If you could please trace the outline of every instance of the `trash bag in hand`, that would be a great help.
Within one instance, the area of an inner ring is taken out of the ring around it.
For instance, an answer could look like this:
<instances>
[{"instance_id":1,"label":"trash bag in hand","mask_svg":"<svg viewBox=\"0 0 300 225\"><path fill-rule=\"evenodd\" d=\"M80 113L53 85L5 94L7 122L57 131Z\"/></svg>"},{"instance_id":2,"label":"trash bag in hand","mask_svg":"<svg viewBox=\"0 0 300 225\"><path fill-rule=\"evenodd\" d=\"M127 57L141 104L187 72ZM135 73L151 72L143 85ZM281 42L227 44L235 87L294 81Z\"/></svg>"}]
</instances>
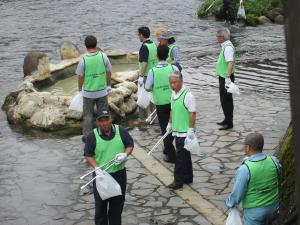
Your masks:
<instances>
[{"instance_id":1,"label":"trash bag in hand","mask_svg":"<svg viewBox=\"0 0 300 225\"><path fill-rule=\"evenodd\" d=\"M70 110L80 111L78 112L83 112L83 98L82 91L78 92L72 99L69 107Z\"/></svg>"},{"instance_id":2,"label":"trash bag in hand","mask_svg":"<svg viewBox=\"0 0 300 225\"><path fill-rule=\"evenodd\" d=\"M198 139L194 133L194 135L192 138L190 135L185 138L184 144L184 148L189 151L191 152L191 154L199 155L200 153L200 147L198 141Z\"/></svg>"},{"instance_id":3,"label":"trash bag in hand","mask_svg":"<svg viewBox=\"0 0 300 225\"><path fill-rule=\"evenodd\" d=\"M241 1L237 14L237 18L244 19L246 19L245 9L243 4Z\"/></svg>"},{"instance_id":4,"label":"trash bag in hand","mask_svg":"<svg viewBox=\"0 0 300 225\"><path fill-rule=\"evenodd\" d=\"M139 85L138 88L138 96L137 105L142 108L145 109L149 106L150 102L152 99L152 94L151 92L147 92L144 87L144 85Z\"/></svg>"},{"instance_id":5,"label":"trash bag in hand","mask_svg":"<svg viewBox=\"0 0 300 225\"><path fill-rule=\"evenodd\" d=\"M226 225L242 225L242 223L241 219L240 214L237 208L232 208L229 213L226 221Z\"/></svg>"},{"instance_id":6,"label":"trash bag in hand","mask_svg":"<svg viewBox=\"0 0 300 225\"><path fill-rule=\"evenodd\" d=\"M97 172L98 174L96 178L96 187L99 194L102 200L106 200L106 199L121 195L122 195L122 193L121 188L119 184L110 174L105 171L101 171L103 170Z\"/></svg>"}]
</instances>

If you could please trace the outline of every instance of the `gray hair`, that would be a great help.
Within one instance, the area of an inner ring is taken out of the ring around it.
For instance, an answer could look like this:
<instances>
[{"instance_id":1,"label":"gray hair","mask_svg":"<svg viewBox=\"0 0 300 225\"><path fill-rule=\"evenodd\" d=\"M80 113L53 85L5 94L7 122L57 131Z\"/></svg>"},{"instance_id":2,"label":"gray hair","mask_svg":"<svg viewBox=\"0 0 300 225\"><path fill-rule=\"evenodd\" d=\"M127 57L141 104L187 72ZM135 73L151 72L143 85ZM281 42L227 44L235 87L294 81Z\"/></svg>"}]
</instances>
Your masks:
<instances>
[{"instance_id":1,"label":"gray hair","mask_svg":"<svg viewBox=\"0 0 300 225\"><path fill-rule=\"evenodd\" d=\"M257 152L261 152L263 149L264 143L264 139L262 135L258 133L251 133L247 135L245 141L245 145L249 145L252 150Z\"/></svg>"},{"instance_id":2,"label":"gray hair","mask_svg":"<svg viewBox=\"0 0 300 225\"><path fill-rule=\"evenodd\" d=\"M219 28L217 32L217 36L219 36L224 37L224 38L226 41L230 39L230 33L229 29L225 27L220 27L222 28Z\"/></svg>"},{"instance_id":3,"label":"gray hair","mask_svg":"<svg viewBox=\"0 0 300 225\"><path fill-rule=\"evenodd\" d=\"M181 73L182 72L176 71L175 71L168 76L170 77L176 77L178 80L183 81L183 77Z\"/></svg>"}]
</instances>

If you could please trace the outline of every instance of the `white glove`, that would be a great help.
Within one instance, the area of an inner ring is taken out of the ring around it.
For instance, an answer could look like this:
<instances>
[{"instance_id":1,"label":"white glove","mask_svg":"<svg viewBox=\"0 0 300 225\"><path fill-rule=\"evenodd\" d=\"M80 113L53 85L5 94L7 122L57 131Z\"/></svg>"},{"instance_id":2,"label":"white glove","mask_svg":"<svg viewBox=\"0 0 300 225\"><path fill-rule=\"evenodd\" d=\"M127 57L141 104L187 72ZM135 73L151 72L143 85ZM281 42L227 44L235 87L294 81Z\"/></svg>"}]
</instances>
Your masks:
<instances>
[{"instance_id":1,"label":"white glove","mask_svg":"<svg viewBox=\"0 0 300 225\"><path fill-rule=\"evenodd\" d=\"M166 128L166 132L171 133L172 131L172 123L168 122L168 124Z\"/></svg>"},{"instance_id":2,"label":"white glove","mask_svg":"<svg viewBox=\"0 0 300 225\"><path fill-rule=\"evenodd\" d=\"M118 165L122 163L126 160L127 156L127 154L125 153L118 153L115 158L115 165Z\"/></svg>"},{"instance_id":3,"label":"white glove","mask_svg":"<svg viewBox=\"0 0 300 225\"><path fill-rule=\"evenodd\" d=\"M194 128L189 128L187 132L187 138L192 139L194 139L195 135L194 130Z\"/></svg>"},{"instance_id":4,"label":"white glove","mask_svg":"<svg viewBox=\"0 0 300 225\"><path fill-rule=\"evenodd\" d=\"M142 86L144 82L144 77L140 76L139 75L138 82L139 86Z\"/></svg>"},{"instance_id":5,"label":"white glove","mask_svg":"<svg viewBox=\"0 0 300 225\"><path fill-rule=\"evenodd\" d=\"M225 88L228 89L231 82L231 79L227 77L225 80Z\"/></svg>"},{"instance_id":6,"label":"white glove","mask_svg":"<svg viewBox=\"0 0 300 225\"><path fill-rule=\"evenodd\" d=\"M102 169L101 171L100 167L95 167L95 172L96 176L97 176L102 173Z\"/></svg>"},{"instance_id":7,"label":"white glove","mask_svg":"<svg viewBox=\"0 0 300 225\"><path fill-rule=\"evenodd\" d=\"M109 94L113 91L112 90L111 86L107 86L106 91L107 89L107 94Z\"/></svg>"}]
</instances>

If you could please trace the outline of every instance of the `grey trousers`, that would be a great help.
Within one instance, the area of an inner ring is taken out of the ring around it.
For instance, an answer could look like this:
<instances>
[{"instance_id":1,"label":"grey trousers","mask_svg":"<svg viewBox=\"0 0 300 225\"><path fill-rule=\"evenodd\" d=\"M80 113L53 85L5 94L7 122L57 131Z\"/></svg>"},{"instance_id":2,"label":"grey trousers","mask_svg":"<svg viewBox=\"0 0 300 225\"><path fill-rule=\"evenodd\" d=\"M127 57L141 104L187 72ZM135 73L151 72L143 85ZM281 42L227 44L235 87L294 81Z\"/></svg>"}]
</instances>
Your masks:
<instances>
[{"instance_id":1,"label":"grey trousers","mask_svg":"<svg viewBox=\"0 0 300 225\"><path fill-rule=\"evenodd\" d=\"M86 136L87 136L89 132L91 132L94 127L95 117L94 119L94 114L97 116L100 114L98 113L104 110L108 110L108 105L107 96L103 96L105 97L98 98L92 99L94 98L87 98L83 97L83 135ZM96 106L96 115L95 112L95 104Z\"/></svg>"}]
</instances>

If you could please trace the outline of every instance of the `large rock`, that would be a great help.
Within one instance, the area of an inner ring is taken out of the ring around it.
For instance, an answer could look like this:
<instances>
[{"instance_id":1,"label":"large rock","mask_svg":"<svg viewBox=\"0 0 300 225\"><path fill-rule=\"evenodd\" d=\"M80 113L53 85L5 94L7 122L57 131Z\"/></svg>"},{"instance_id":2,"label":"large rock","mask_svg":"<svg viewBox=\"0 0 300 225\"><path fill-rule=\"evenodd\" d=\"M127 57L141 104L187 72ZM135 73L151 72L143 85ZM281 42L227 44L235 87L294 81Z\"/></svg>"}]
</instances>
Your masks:
<instances>
[{"instance_id":1,"label":"large rock","mask_svg":"<svg viewBox=\"0 0 300 225\"><path fill-rule=\"evenodd\" d=\"M50 71L50 66L47 55L43 53L39 52L30 52L25 56L23 67L24 77L30 76L39 77L49 77L51 76Z\"/></svg>"},{"instance_id":2,"label":"large rock","mask_svg":"<svg viewBox=\"0 0 300 225\"><path fill-rule=\"evenodd\" d=\"M271 21L275 21L275 19L277 16L282 14L282 9L278 8L275 8L271 10L267 13L266 17L267 16Z\"/></svg>"},{"instance_id":3,"label":"large rock","mask_svg":"<svg viewBox=\"0 0 300 225\"><path fill-rule=\"evenodd\" d=\"M258 19L259 24L264 25L262 24L267 24L271 23L270 19L268 17L264 16L260 16Z\"/></svg>"},{"instance_id":4,"label":"large rock","mask_svg":"<svg viewBox=\"0 0 300 225\"><path fill-rule=\"evenodd\" d=\"M284 16L283 15L279 15L275 17L274 22L278 24L284 24Z\"/></svg>"},{"instance_id":5,"label":"large rock","mask_svg":"<svg viewBox=\"0 0 300 225\"><path fill-rule=\"evenodd\" d=\"M68 59L77 58L80 56L80 51L77 46L72 43L69 41L64 41L60 43L60 55L62 60Z\"/></svg>"}]
</instances>

